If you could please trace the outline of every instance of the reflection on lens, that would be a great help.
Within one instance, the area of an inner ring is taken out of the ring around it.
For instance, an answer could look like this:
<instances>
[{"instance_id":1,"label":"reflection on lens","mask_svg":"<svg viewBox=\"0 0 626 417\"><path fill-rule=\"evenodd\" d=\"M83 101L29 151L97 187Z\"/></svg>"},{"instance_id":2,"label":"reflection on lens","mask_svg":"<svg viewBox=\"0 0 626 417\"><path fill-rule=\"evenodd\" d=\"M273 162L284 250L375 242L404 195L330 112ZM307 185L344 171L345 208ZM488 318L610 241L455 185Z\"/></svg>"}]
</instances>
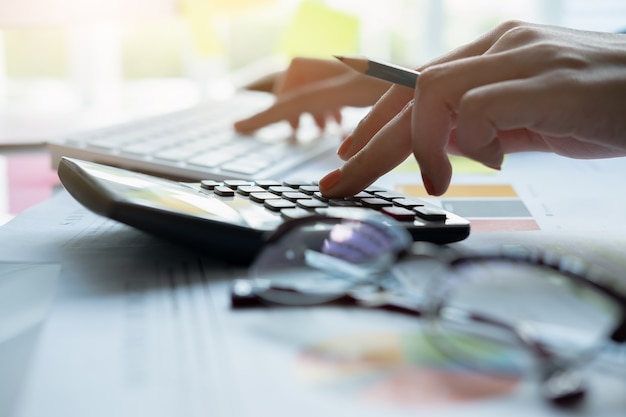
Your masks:
<instances>
[{"instance_id":1,"label":"reflection on lens","mask_svg":"<svg viewBox=\"0 0 626 417\"><path fill-rule=\"evenodd\" d=\"M618 313L615 305L601 294L549 268L504 260L466 262L453 268L447 276L441 291L437 296L442 301L437 307L436 323L437 341L439 347L451 356L469 364L481 364L480 357L493 346L507 347L511 354L530 354L534 357L557 358L573 361L593 349L606 337L616 323Z\"/></svg>"},{"instance_id":2,"label":"reflection on lens","mask_svg":"<svg viewBox=\"0 0 626 417\"><path fill-rule=\"evenodd\" d=\"M476 334L467 333L447 326L431 328L425 336L436 349L454 363L468 370L499 379L515 381L524 374L531 363L530 357L514 345L504 344L489 338L480 337Z\"/></svg>"},{"instance_id":3,"label":"reflection on lens","mask_svg":"<svg viewBox=\"0 0 626 417\"><path fill-rule=\"evenodd\" d=\"M361 263L370 261L381 256L385 256L394 251L394 241L393 237L383 229L364 222L345 222L332 226L329 235L324 241L322 252L333 257L341 259L351 263Z\"/></svg>"},{"instance_id":4,"label":"reflection on lens","mask_svg":"<svg viewBox=\"0 0 626 417\"><path fill-rule=\"evenodd\" d=\"M253 265L250 272L258 290L258 295L273 303L299 305L316 304L340 297L350 290L380 284L382 278L390 269L400 253L410 244L411 238L403 228L394 225L387 216L377 215L364 217L361 213L357 218L314 218L288 232L262 252Z\"/></svg>"}]
</instances>

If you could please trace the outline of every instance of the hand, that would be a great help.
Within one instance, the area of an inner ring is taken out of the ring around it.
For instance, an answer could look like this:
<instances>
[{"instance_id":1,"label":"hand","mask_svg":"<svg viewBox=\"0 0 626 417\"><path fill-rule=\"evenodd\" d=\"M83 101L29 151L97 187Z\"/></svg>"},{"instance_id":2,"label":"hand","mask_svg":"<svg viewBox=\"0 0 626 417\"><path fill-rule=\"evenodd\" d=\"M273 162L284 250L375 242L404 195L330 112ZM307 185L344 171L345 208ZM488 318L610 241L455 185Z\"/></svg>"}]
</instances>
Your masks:
<instances>
[{"instance_id":1,"label":"hand","mask_svg":"<svg viewBox=\"0 0 626 417\"><path fill-rule=\"evenodd\" d=\"M325 195L332 197L351 195L361 190L406 159L412 152L420 166L425 187L430 194L439 195L447 191L453 170L446 154L453 153L466 156L495 169L500 169L505 153L528 151L548 151L574 158L600 158L626 155L626 35L591 32L507 21L479 39L417 69L421 72L415 91L396 85L384 95L341 146L338 153L346 162L342 168L330 173L320 181L320 188Z\"/></svg>"},{"instance_id":2,"label":"hand","mask_svg":"<svg viewBox=\"0 0 626 417\"><path fill-rule=\"evenodd\" d=\"M339 61L307 58L294 58L289 67L278 79L274 87L276 102L269 108L249 118L236 122L234 128L241 132L248 133L267 125L286 119L296 131L298 127L300 115L307 112L311 114L320 129L325 130L327 118L331 118L341 124L341 108L345 106L363 107L372 105L391 86L387 82L362 75L354 71Z\"/></svg>"}]
</instances>

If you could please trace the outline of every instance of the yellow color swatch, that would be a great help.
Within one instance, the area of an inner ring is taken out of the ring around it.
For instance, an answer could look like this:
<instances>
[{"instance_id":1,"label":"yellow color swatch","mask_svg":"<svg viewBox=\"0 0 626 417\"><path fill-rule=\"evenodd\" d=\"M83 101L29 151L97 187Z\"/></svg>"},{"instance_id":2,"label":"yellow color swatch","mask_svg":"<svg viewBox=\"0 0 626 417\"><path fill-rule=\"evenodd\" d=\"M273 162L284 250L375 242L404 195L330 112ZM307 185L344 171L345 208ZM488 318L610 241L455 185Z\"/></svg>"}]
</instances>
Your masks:
<instances>
[{"instance_id":1,"label":"yellow color swatch","mask_svg":"<svg viewBox=\"0 0 626 417\"><path fill-rule=\"evenodd\" d=\"M218 55L224 52L223 44L214 27L216 14L223 18L231 16L237 13L246 12L260 7L274 4L276 0L180 0L180 4L181 12L189 24L193 42L196 52L201 56L205 57Z\"/></svg>"},{"instance_id":2,"label":"yellow color swatch","mask_svg":"<svg viewBox=\"0 0 626 417\"><path fill-rule=\"evenodd\" d=\"M207 0L181 0L180 4L182 13L189 25L194 48L197 54L203 57L219 55L223 52L223 45L217 33L214 29L212 19L215 11L211 2Z\"/></svg>"},{"instance_id":3,"label":"yellow color swatch","mask_svg":"<svg viewBox=\"0 0 626 417\"><path fill-rule=\"evenodd\" d=\"M252 9L257 8L261 6L265 6L274 4L277 0L194 0L197 1L202 1L210 4L213 9L217 12L221 12L230 13L246 12Z\"/></svg>"},{"instance_id":4,"label":"yellow color swatch","mask_svg":"<svg viewBox=\"0 0 626 417\"><path fill-rule=\"evenodd\" d=\"M448 155L453 168L453 172L459 174L494 174L498 171L487 167L480 163L465 157L454 155ZM419 172L419 167L413 156L411 156L395 169L399 172Z\"/></svg>"},{"instance_id":5,"label":"yellow color swatch","mask_svg":"<svg viewBox=\"0 0 626 417\"><path fill-rule=\"evenodd\" d=\"M487 197L491 198L512 197L519 197L512 186L505 184L497 185L470 184L472 185L451 185L444 195L446 197ZM397 185L395 188L406 195L418 197L427 197L429 196L424 186L420 184L405 184L403 185Z\"/></svg>"},{"instance_id":6,"label":"yellow color swatch","mask_svg":"<svg viewBox=\"0 0 626 417\"><path fill-rule=\"evenodd\" d=\"M285 54L289 57L302 56L328 58L334 54L348 54L357 52L359 40L359 21L354 15L333 9L321 3L309 1L303 1L298 8L293 20L288 27L282 40L279 44L279 53Z\"/></svg>"}]
</instances>

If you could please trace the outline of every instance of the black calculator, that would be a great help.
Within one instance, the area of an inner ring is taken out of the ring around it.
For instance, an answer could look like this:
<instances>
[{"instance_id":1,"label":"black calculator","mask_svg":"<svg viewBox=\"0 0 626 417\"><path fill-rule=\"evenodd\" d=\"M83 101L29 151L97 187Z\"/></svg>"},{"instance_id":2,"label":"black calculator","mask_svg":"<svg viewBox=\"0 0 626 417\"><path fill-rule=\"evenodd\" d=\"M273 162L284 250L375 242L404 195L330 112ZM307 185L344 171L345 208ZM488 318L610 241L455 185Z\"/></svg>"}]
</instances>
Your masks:
<instances>
[{"instance_id":1,"label":"black calculator","mask_svg":"<svg viewBox=\"0 0 626 417\"><path fill-rule=\"evenodd\" d=\"M284 222L305 216L330 214L339 216L342 209L356 207L379 211L395 219L409 231L415 241L426 241L442 244L463 240L470 234L470 225L468 220L417 198L386 189L371 187L350 198L330 199L323 196L314 182L301 181L249 180L206 180L198 182L181 182L63 156L57 170L63 185L74 198L91 211L149 233L201 251L215 257L240 264L250 264L273 232Z\"/></svg>"}]
</instances>

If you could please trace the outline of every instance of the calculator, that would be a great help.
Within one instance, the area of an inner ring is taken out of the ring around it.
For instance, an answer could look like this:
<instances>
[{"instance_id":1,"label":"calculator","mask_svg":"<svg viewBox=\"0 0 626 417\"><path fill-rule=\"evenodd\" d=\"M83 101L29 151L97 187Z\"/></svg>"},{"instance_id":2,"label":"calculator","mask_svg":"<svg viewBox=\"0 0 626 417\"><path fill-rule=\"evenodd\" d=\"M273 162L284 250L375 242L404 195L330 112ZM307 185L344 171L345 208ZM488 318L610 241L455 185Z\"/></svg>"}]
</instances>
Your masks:
<instances>
[{"instance_id":1,"label":"calculator","mask_svg":"<svg viewBox=\"0 0 626 417\"><path fill-rule=\"evenodd\" d=\"M220 259L239 264L250 264L277 228L287 221L305 216L318 215L340 216L341 212L355 207L374 210L390 216L409 231L414 240L444 244L465 239L470 234L470 225L468 220L420 199L378 187L371 187L349 198L329 199L321 194L316 183L308 181L244 180L206 180L195 182L181 182L64 156L59 162L58 173L64 188L80 203L91 211L143 231L189 247Z\"/></svg>"}]
</instances>

